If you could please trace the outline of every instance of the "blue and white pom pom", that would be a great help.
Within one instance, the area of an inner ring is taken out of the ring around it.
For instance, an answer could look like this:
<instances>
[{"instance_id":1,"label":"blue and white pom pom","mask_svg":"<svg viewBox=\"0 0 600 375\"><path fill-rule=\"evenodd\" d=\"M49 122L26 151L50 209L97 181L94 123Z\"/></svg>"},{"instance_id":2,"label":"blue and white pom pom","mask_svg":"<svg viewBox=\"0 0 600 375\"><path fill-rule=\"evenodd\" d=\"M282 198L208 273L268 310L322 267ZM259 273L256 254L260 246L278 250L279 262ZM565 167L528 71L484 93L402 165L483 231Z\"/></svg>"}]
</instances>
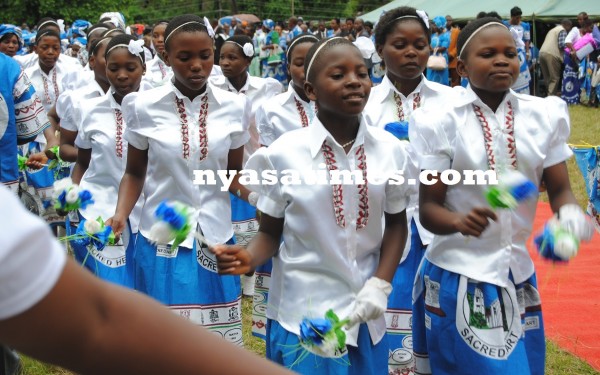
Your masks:
<instances>
[{"instance_id":1,"label":"blue and white pom pom","mask_svg":"<svg viewBox=\"0 0 600 375\"><path fill-rule=\"evenodd\" d=\"M409 125L408 121L399 121L395 122L392 122L385 125L384 130L389 132L397 138L401 140L409 140Z\"/></svg>"},{"instance_id":2,"label":"blue and white pom pom","mask_svg":"<svg viewBox=\"0 0 600 375\"><path fill-rule=\"evenodd\" d=\"M111 226L107 226L100 216L95 220L82 220L78 226L75 235L72 237L73 241L87 247L91 245L99 251L103 250L108 245L115 245L115 236L112 230Z\"/></svg>"},{"instance_id":3,"label":"blue and white pom pom","mask_svg":"<svg viewBox=\"0 0 600 375\"><path fill-rule=\"evenodd\" d=\"M537 186L520 172L516 171L509 171L501 175L502 179L498 185L490 187L485 194L486 199L492 208L505 208L514 209L522 202L538 195L538 190Z\"/></svg>"},{"instance_id":4,"label":"blue and white pom pom","mask_svg":"<svg viewBox=\"0 0 600 375\"><path fill-rule=\"evenodd\" d=\"M579 250L580 242L576 236L567 230L563 228L557 218L553 217L545 226L543 231L539 235L535 237L534 242L541 256L546 259L558 262L567 262L571 259L576 256Z\"/></svg>"},{"instance_id":5,"label":"blue and white pom pom","mask_svg":"<svg viewBox=\"0 0 600 375\"><path fill-rule=\"evenodd\" d=\"M149 240L159 244L167 244L173 241L172 248L178 247L187 237L191 230L190 217L190 208L184 204L179 202L174 202L162 201L157 208L155 212L155 217L160 220L151 227L150 232Z\"/></svg>"},{"instance_id":6,"label":"blue and white pom pom","mask_svg":"<svg viewBox=\"0 0 600 375\"><path fill-rule=\"evenodd\" d=\"M89 205L93 203L92 195L88 190L80 189L78 185L73 183L70 178L65 178L55 182L53 186L53 196L55 209L67 212L74 211L80 209L84 209Z\"/></svg>"},{"instance_id":7,"label":"blue and white pom pom","mask_svg":"<svg viewBox=\"0 0 600 375\"><path fill-rule=\"evenodd\" d=\"M307 351L322 357L331 358L338 358L342 356L347 352L346 343L346 335L342 328L348 324L349 320L340 320L338 316L331 309L328 310L323 318L304 318L300 325L300 342L302 347Z\"/></svg>"}]
</instances>

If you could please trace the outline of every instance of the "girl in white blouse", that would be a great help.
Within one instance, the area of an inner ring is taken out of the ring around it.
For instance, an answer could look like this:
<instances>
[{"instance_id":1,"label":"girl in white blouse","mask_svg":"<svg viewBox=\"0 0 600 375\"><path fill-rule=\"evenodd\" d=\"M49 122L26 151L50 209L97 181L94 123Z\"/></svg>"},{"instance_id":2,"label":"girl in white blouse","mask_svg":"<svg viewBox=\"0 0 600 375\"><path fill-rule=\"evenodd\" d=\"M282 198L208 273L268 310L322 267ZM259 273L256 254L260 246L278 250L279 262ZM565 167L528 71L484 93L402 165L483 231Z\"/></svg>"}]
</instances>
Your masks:
<instances>
[{"instance_id":1,"label":"girl in white blouse","mask_svg":"<svg viewBox=\"0 0 600 375\"><path fill-rule=\"evenodd\" d=\"M35 43L36 45L37 63L24 70L39 96L46 112L52 108L63 89L63 79L72 66L64 63L59 58L61 52L60 35L52 29L40 29L37 34ZM43 202L46 209L43 216L49 224L55 226L64 224L65 218L57 214L53 207L52 198L54 180L69 176L70 168L66 167L59 167L52 171L46 166L37 171L27 170L28 184L34 187L37 194ZM23 146L23 154L30 155L42 151L46 148L46 142L44 136L38 136L36 140Z\"/></svg>"},{"instance_id":2,"label":"girl in white blouse","mask_svg":"<svg viewBox=\"0 0 600 375\"><path fill-rule=\"evenodd\" d=\"M312 45L320 41L316 36L309 34L302 34L292 40L286 51L287 70L291 80L287 91L276 96L273 100L262 104L256 111L256 123L259 134L259 141L261 145L268 146L285 132L305 127L312 121L316 113L314 103L309 100L304 90L305 77L304 72L306 54Z\"/></svg>"},{"instance_id":3,"label":"girl in white blouse","mask_svg":"<svg viewBox=\"0 0 600 375\"><path fill-rule=\"evenodd\" d=\"M526 247L535 215L537 199L524 200L516 209L492 209L485 199L486 185L461 183L449 186L438 180L431 185L420 185L420 217L424 226L436 234L428 248L415 282L413 316L413 342L417 373L454 374L544 374L545 346L541 308L534 267ZM469 23L458 36L458 73L469 80L470 86L446 107L415 112L410 124L410 139L419 156L421 169L440 172L450 168L461 172L469 170L497 172L499 184L511 170L517 170L538 186L544 181L553 211L559 213L560 221L580 229L575 235L585 241L593 232L592 226L578 205L571 190L565 161L573 154L566 143L569 135L569 118L566 103L556 97L540 98L518 94L510 89L519 75L519 60L516 46L509 30L495 18L483 18Z\"/></svg>"},{"instance_id":4,"label":"girl in white blouse","mask_svg":"<svg viewBox=\"0 0 600 375\"><path fill-rule=\"evenodd\" d=\"M155 212L160 203L166 200L177 200L191 207L191 224L194 230L201 232L210 243L216 244L230 242L234 234L231 221L229 193L219 184L194 184L195 171L217 172L223 170L242 170L243 147L249 139L248 124L249 104L246 98L214 87L207 82L214 63L212 31L198 16L184 15L172 18L165 32L165 60L173 69L174 79L166 85L142 93L127 95L122 106L127 127L124 138L128 143L128 156L126 169L119 190L119 197L115 214L109 221L117 234L122 234L127 219L143 189L145 197L134 255L135 277L135 288L159 300L179 314L235 343L242 344L240 290L239 277L220 277L217 273L215 257L191 235L176 248L150 242L150 229L156 221ZM246 200L249 191L239 184L236 176L229 190L239 191Z\"/></svg>"},{"instance_id":5,"label":"girl in white blouse","mask_svg":"<svg viewBox=\"0 0 600 375\"><path fill-rule=\"evenodd\" d=\"M121 108L124 96L138 91L145 68L143 50L140 42L130 35L117 35L107 44L104 54L106 61L106 74L111 86L109 91L101 98L92 98L82 101L81 106L83 112L79 126L79 131L75 143L78 149L77 166L81 174L74 174L73 181L92 193L94 204L80 210L81 220L96 220L100 217L104 222L112 216L116 208L119 184L124 173L127 157L127 142L122 138L127 126ZM127 230L115 246L107 246L100 251L92 246L88 249L77 241L71 241L76 259L80 262L85 262L85 266L101 278L125 286L133 287L133 266L131 257L134 241L131 237L131 231Z\"/></svg>"},{"instance_id":6,"label":"girl in white blouse","mask_svg":"<svg viewBox=\"0 0 600 375\"><path fill-rule=\"evenodd\" d=\"M453 90L449 87L429 80L424 76L430 53L430 35L428 20L424 12L410 7L400 7L387 12L381 18L376 29L375 36L376 50L386 65L386 73L381 83L373 88L364 112L370 123L382 129L387 129L391 126L402 126L406 130L401 134L396 134L403 142L408 151L412 152L411 146L408 142L408 122L417 108L438 108L451 98ZM386 315L387 332L390 346L389 372L410 372L414 365L414 356L412 356L411 324L412 318L412 288L417 270L427 246L434 236L422 227L418 215L418 196L416 192L411 198L407 211L407 218L409 234L403 256L392 283L394 288L389 300Z\"/></svg>"},{"instance_id":7,"label":"girl in white blouse","mask_svg":"<svg viewBox=\"0 0 600 375\"><path fill-rule=\"evenodd\" d=\"M326 180L312 184L299 182L287 184L280 179L273 184L263 185L257 208L262 212L259 232L245 250L239 246L218 246L213 248L218 258L220 271L225 274L243 274L274 257L267 315L267 357L302 374L387 374L388 345L386 340L384 314L394 272L402 254L407 232L405 211L411 188L407 185L394 185L390 183L395 173L400 170L408 177L412 176L412 162L399 141L388 133L369 125L361 114L367 101L371 86L368 70L358 49L344 37L321 40L308 51L305 88L309 99L316 101L319 111L313 122L307 127L285 133L267 148L263 148L247 162L258 170L295 171L301 176L320 170L324 172L338 170L357 172L364 180L348 184L336 184L324 173ZM328 309L332 309L341 319L348 318L346 352L338 353L344 359L316 357L298 350L300 323L304 318L323 317ZM378 176L376 184L366 176Z\"/></svg>"},{"instance_id":8,"label":"girl in white blouse","mask_svg":"<svg viewBox=\"0 0 600 375\"><path fill-rule=\"evenodd\" d=\"M87 99L98 98L104 96L109 89L110 83L106 75L106 60L104 56L108 44L112 36L101 37L101 38L93 42L90 49L89 66L94 75L94 79L86 84L74 90L67 91L61 94L58 99L55 106L55 112L60 122L61 137L60 138L60 156L62 160L73 162L77 160L77 150L74 145L79 130L78 127L81 123L81 102ZM81 171L77 172L79 166L75 165L74 174L81 178Z\"/></svg>"},{"instance_id":9,"label":"girl in white blouse","mask_svg":"<svg viewBox=\"0 0 600 375\"><path fill-rule=\"evenodd\" d=\"M166 64L163 59L165 30L168 24L168 20L159 20L152 29L151 38L152 36L152 45L156 53L153 59L149 60L147 63L147 72L144 77L143 80L153 87L158 87L169 82L172 77L172 72L171 67Z\"/></svg>"},{"instance_id":10,"label":"girl in white blouse","mask_svg":"<svg viewBox=\"0 0 600 375\"><path fill-rule=\"evenodd\" d=\"M249 126L250 140L244 147L245 160L260 147L255 119L255 114L259 106L270 101L270 99L281 92L283 88L279 82L272 78L262 78L249 75L248 69L254 56L254 47L251 39L244 35L236 35L225 40L220 50L219 62L223 75L211 77L211 83L220 88L241 95L245 95L249 100L251 104L250 122ZM232 219L236 236L236 244L246 245L256 233L258 229L255 206L256 201L250 200L250 204L232 194ZM254 296L254 279L253 275L242 276L242 284L243 294L247 296Z\"/></svg>"}]
</instances>

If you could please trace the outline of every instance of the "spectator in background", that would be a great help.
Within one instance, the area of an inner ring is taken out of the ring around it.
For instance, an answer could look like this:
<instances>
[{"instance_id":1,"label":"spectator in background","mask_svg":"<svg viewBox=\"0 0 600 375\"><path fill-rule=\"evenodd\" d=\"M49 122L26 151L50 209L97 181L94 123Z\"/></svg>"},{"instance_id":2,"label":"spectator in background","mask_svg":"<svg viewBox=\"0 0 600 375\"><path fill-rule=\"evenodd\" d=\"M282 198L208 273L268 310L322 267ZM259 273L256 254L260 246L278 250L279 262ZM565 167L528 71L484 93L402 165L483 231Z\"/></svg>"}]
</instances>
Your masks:
<instances>
[{"instance_id":1,"label":"spectator in background","mask_svg":"<svg viewBox=\"0 0 600 375\"><path fill-rule=\"evenodd\" d=\"M572 22L568 19L563 19L560 25L556 26L548 32L540 49L540 64L542 72L547 88L547 95L556 95L560 96L560 82L562 74L562 66L564 58L565 39L572 26Z\"/></svg>"},{"instance_id":2,"label":"spectator in background","mask_svg":"<svg viewBox=\"0 0 600 375\"><path fill-rule=\"evenodd\" d=\"M354 41L356 39L356 35L354 27L354 19L352 18L347 18L345 22L346 26L346 30L348 34L346 36L350 41Z\"/></svg>"},{"instance_id":3,"label":"spectator in background","mask_svg":"<svg viewBox=\"0 0 600 375\"><path fill-rule=\"evenodd\" d=\"M530 94L530 88L529 86L531 78L529 67L529 62L531 58L530 45L530 41L531 37L529 24L521 21L522 17L522 11L519 7L515 6L510 11L511 18L509 22L504 22L509 29L517 46L518 55L520 64L520 73L518 78L512 88L515 92L526 94Z\"/></svg>"},{"instance_id":4,"label":"spectator in background","mask_svg":"<svg viewBox=\"0 0 600 375\"><path fill-rule=\"evenodd\" d=\"M237 21L233 16L231 19L229 34L230 37L234 35L235 34L235 30L237 25Z\"/></svg>"},{"instance_id":5,"label":"spectator in background","mask_svg":"<svg viewBox=\"0 0 600 375\"><path fill-rule=\"evenodd\" d=\"M319 20L317 30L314 34L314 35L318 37L316 38L323 39L328 37L328 31L325 26L325 22L323 20Z\"/></svg>"},{"instance_id":6,"label":"spectator in background","mask_svg":"<svg viewBox=\"0 0 600 375\"><path fill-rule=\"evenodd\" d=\"M340 19L338 18L333 18L330 22L331 29L329 29L327 33L327 37L339 36L342 31L340 25Z\"/></svg>"},{"instance_id":7,"label":"spectator in background","mask_svg":"<svg viewBox=\"0 0 600 375\"><path fill-rule=\"evenodd\" d=\"M368 21L364 23L364 27L366 32L370 35L372 35L373 31L373 26L374 26L372 22Z\"/></svg>"},{"instance_id":8,"label":"spectator in background","mask_svg":"<svg viewBox=\"0 0 600 375\"><path fill-rule=\"evenodd\" d=\"M370 37L370 33L364 28L364 22L361 18L357 18L354 23L355 36L356 38L361 37Z\"/></svg>"},{"instance_id":9,"label":"spectator in background","mask_svg":"<svg viewBox=\"0 0 600 375\"><path fill-rule=\"evenodd\" d=\"M286 37L286 44L289 44L293 38L294 38L302 33L302 31L299 25L298 19L294 16L293 16L288 19L288 33Z\"/></svg>"},{"instance_id":10,"label":"spectator in background","mask_svg":"<svg viewBox=\"0 0 600 375\"><path fill-rule=\"evenodd\" d=\"M446 19L446 28L450 34L450 43L448 49L448 63L450 86L452 87L460 85L460 77L456 69L457 65L457 45L458 35L460 30L457 26L453 26L453 20L451 16L447 14Z\"/></svg>"}]
</instances>

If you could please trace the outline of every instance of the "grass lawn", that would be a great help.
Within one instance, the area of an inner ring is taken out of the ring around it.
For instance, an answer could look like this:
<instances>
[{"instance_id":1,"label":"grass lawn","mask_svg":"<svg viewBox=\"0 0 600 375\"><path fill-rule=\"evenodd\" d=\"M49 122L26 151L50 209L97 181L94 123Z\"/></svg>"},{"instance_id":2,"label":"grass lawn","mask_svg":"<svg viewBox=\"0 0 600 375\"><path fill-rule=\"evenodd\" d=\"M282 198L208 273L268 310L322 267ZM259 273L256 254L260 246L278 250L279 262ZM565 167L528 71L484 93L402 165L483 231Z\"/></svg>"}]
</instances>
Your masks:
<instances>
[{"instance_id":1,"label":"grass lawn","mask_svg":"<svg viewBox=\"0 0 600 375\"><path fill-rule=\"evenodd\" d=\"M593 109L581 106L577 106L570 109L571 117L571 131L570 144L583 144L600 145L600 109ZM591 368L587 363L561 349L552 342L547 341L546 375L599 375L600 373ZM265 346L262 340L252 337L250 332L251 320L251 300L244 298L243 303L244 325L244 341L248 349L264 356ZM23 375L63 375L71 373L56 367L43 364L24 357L24 366ZM573 190L580 204L585 207L587 200L583 179L573 158L568 163L569 172ZM548 200L544 193L541 199Z\"/></svg>"}]
</instances>

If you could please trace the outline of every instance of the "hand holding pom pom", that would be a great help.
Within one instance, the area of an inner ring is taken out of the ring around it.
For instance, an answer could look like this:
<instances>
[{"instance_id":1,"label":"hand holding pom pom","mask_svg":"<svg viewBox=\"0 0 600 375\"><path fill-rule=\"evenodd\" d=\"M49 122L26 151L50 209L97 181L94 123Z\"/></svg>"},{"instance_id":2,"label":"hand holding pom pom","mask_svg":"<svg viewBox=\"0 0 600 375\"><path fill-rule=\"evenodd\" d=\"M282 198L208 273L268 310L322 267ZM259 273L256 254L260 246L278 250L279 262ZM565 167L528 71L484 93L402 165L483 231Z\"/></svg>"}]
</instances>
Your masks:
<instances>
[{"instance_id":1,"label":"hand holding pom pom","mask_svg":"<svg viewBox=\"0 0 600 375\"><path fill-rule=\"evenodd\" d=\"M504 208L515 209L521 202L538 195L538 189L534 183L529 180L521 173L517 171L508 171L502 175L502 180L498 186L494 186L489 188L486 193L486 199L492 208Z\"/></svg>"}]
</instances>

